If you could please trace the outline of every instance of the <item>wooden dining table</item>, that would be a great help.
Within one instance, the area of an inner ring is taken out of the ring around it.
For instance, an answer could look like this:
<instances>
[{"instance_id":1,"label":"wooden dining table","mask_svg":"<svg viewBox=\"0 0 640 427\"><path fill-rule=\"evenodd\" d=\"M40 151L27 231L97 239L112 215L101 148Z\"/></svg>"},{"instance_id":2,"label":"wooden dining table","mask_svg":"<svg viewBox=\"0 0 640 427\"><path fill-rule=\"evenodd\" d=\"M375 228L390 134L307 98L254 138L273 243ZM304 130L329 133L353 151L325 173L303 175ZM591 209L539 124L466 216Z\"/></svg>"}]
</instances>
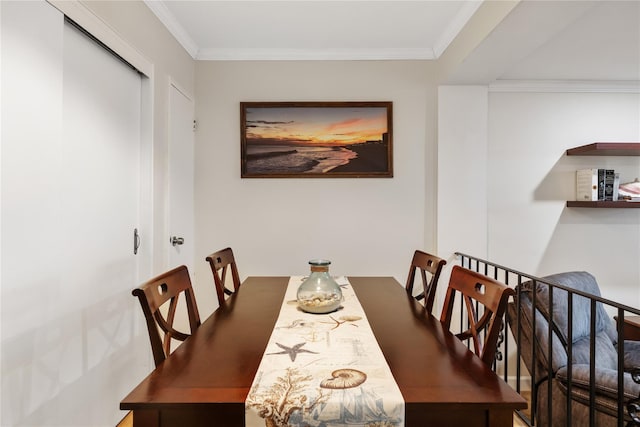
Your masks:
<instances>
[{"instance_id":1,"label":"wooden dining table","mask_svg":"<svg viewBox=\"0 0 640 427\"><path fill-rule=\"evenodd\" d=\"M281 308L289 277L248 277L239 290L204 321L198 330L180 346L121 401L119 409L132 411L134 426L218 426L227 427L244 426L245 401ZM405 427L437 426L512 426L514 411L528 407L526 401L500 378L420 304L406 293L403 287L392 277L348 277L405 401Z\"/></svg>"}]
</instances>

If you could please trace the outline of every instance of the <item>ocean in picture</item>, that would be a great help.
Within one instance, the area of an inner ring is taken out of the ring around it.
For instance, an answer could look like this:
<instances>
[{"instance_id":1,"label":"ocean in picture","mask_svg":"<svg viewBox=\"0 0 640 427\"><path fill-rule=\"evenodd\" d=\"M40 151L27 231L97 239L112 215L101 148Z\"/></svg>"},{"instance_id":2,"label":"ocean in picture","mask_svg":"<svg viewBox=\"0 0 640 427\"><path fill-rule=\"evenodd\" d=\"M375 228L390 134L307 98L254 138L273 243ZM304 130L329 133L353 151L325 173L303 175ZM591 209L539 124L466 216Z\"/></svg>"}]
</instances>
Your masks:
<instances>
[{"instance_id":1,"label":"ocean in picture","mask_svg":"<svg viewBox=\"0 0 640 427\"><path fill-rule=\"evenodd\" d=\"M357 156L355 152L340 146L326 147L313 147L297 145L262 145L248 144L246 148L246 169L249 174L290 173L323 173L328 172L338 166L346 164Z\"/></svg>"}]
</instances>

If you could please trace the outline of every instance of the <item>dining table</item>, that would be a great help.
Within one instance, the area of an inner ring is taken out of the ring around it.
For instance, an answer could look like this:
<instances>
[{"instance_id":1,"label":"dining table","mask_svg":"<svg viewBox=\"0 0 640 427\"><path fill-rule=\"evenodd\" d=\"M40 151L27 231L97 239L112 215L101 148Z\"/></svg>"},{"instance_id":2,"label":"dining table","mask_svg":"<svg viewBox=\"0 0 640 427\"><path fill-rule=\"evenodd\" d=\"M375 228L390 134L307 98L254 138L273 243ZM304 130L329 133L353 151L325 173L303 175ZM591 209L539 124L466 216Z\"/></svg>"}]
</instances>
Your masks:
<instances>
[{"instance_id":1,"label":"dining table","mask_svg":"<svg viewBox=\"0 0 640 427\"><path fill-rule=\"evenodd\" d=\"M158 426L215 426L232 427L245 425L245 403L281 309L289 280L286 276L247 277L233 295L229 298L202 323L195 333L177 348L120 402L120 409L133 411L133 427ZM348 280L366 314L366 318L404 400L404 425L410 427L439 426L482 426L501 427L513 425L514 411L527 408L527 402L462 342L416 300L392 277L358 277L348 276Z\"/></svg>"}]
</instances>

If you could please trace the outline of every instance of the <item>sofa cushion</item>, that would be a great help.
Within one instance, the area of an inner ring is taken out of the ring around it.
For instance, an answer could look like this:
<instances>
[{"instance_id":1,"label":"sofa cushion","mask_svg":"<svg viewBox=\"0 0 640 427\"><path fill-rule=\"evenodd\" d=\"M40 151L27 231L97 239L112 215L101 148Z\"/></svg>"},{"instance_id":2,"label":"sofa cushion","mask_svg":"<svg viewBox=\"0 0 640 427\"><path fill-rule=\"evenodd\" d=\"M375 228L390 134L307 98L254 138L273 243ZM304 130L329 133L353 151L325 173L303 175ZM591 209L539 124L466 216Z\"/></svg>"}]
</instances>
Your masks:
<instances>
[{"instance_id":1,"label":"sofa cushion","mask_svg":"<svg viewBox=\"0 0 640 427\"><path fill-rule=\"evenodd\" d=\"M572 387L572 398L567 400L567 388L555 377L551 382L551 389L549 393L549 383L543 382L538 389L538 395L536 415L536 426L557 427L579 426L580 427L592 425L590 410L592 406L594 410L594 426L601 427L619 427L617 414L618 410L617 400L599 394L595 394L595 405L590 404L589 390L579 387ZM571 408L571 419L570 423L567 414L567 403ZM624 425L631 419L625 412ZM552 410L551 419L549 422L549 410Z\"/></svg>"},{"instance_id":2,"label":"sofa cushion","mask_svg":"<svg viewBox=\"0 0 640 427\"><path fill-rule=\"evenodd\" d=\"M596 333L595 346L595 362L597 367L617 370L618 356L617 350L604 331L600 331ZM573 343L572 352L572 360L574 364L584 364L588 365L590 362L590 349L591 341L589 337L583 337Z\"/></svg>"},{"instance_id":3,"label":"sofa cushion","mask_svg":"<svg viewBox=\"0 0 640 427\"><path fill-rule=\"evenodd\" d=\"M540 281L535 281L535 306L546 319L553 318L553 327L554 333L560 340L566 349L568 342L569 319L568 310L568 292L554 287L553 294L553 307L550 311L550 286ZM591 299L573 294L572 321L573 363L589 363L589 339L591 331ZM614 322L607 314L602 303L595 304L596 322L595 328L597 353L596 362L597 367L613 369L617 368L617 355L612 338L616 336ZM543 278L543 280L600 297L600 290L594 277L589 273L582 271L554 274ZM534 282L529 280L521 285L521 298L526 297L531 301L533 300ZM546 351L548 340L546 340L547 332L536 326L538 338L543 350ZM554 363L554 369L561 365Z\"/></svg>"},{"instance_id":4,"label":"sofa cushion","mask_svg":"<svg viewBox=\"0 0 640 427\"><path fill-rule=\"evenodd\" d=\"M595 393L599 396L605 396L613 400L617 401L618 397L618 371L604 368L595 368ZM586 364L573 364L571 373L572 377L572 397L582 401L582 403L588 404L588 394L590 387L590 367ZM640 396L640 384L635 383L628 372L623 373L623 382L624 386L623 393L623 400L635 399ZM566 389L568 374L568 367L563 367L557 371L556 377ZM587 400L584 399L586 389Z\"/></svg>"},{"instance_id":5,"label":"sofa cushion","mask_svg":"<svg viewBox=\"0 0 640 427\"><path fill-rule=\"evenodd\" d=\"M535 381L536 383L547 377L552 377L555 372L561 367L567 365L567 354L563 343L560 341L555 333L552 335L553 343L551 347L552 351L550 356L549 354L548 341L548 323L539 310L535 310L535 340L532 341L533 322L532 307L530 299L526 294L522 294L520 298L520 309L519 313L517 303L509 303L507 309L507 320L513 335L520 349L520 353L530 373L533 373L533 360L535 360ZM535 354L532 361L533 349L535 343ZM549 364L549 356L553 363ZM520 326L520 332L517 331Z\"/></svg>"},{"instance_id":6,"label":"sofa cushion","mask_svg":"<svg viewBox=\"0 0 640 427\"><path fill-rule=\"evenodd\" d=\"M640 369L640 341L634 341L624 340L624 370L629 371L633 369Z\"/></svg>"}]
</instances>

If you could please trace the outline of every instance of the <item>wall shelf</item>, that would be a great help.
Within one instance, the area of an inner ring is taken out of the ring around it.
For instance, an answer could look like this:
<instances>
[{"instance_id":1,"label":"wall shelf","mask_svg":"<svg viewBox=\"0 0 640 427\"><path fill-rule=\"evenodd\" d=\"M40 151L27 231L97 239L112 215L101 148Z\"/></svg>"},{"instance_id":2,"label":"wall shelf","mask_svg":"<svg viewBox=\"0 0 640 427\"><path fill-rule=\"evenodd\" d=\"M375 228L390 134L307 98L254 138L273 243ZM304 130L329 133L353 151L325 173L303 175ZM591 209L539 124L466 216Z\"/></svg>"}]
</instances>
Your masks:
<instances>
[{"instance_id":1,"label":"wall shelf","mask_svg":"<svg viewBox=\"0 0 640 427\"><path fill-rule=\"evenodd\" d=\"M567 201L566 204L567 207L590 208L640 208L640 202L622 201Z\"/></svg>"},{"instance_id":2,"label":"wall shelf","mask_svg":"<svg viewBox=\"0 0 640 427\"><path fill-rule=\"evenodd\" d=\"M597 142L590 144L568 149L565 154L569 155L592 156L640 156L640 142Z\"/></svg>"},{"instance_id":3,"label":"wall shelf","mask_svg":"<svg viewBox=\"0 0 640 427\"><path fill-rule=\"evenodd\" d=\"M640 156L640 142L596 142L587 145L571 148L566 150L566 155L571 156ZM566 201L566 207L587 208L640 208L640 202L620 201Z\"/></svg>"}]
</instances>

